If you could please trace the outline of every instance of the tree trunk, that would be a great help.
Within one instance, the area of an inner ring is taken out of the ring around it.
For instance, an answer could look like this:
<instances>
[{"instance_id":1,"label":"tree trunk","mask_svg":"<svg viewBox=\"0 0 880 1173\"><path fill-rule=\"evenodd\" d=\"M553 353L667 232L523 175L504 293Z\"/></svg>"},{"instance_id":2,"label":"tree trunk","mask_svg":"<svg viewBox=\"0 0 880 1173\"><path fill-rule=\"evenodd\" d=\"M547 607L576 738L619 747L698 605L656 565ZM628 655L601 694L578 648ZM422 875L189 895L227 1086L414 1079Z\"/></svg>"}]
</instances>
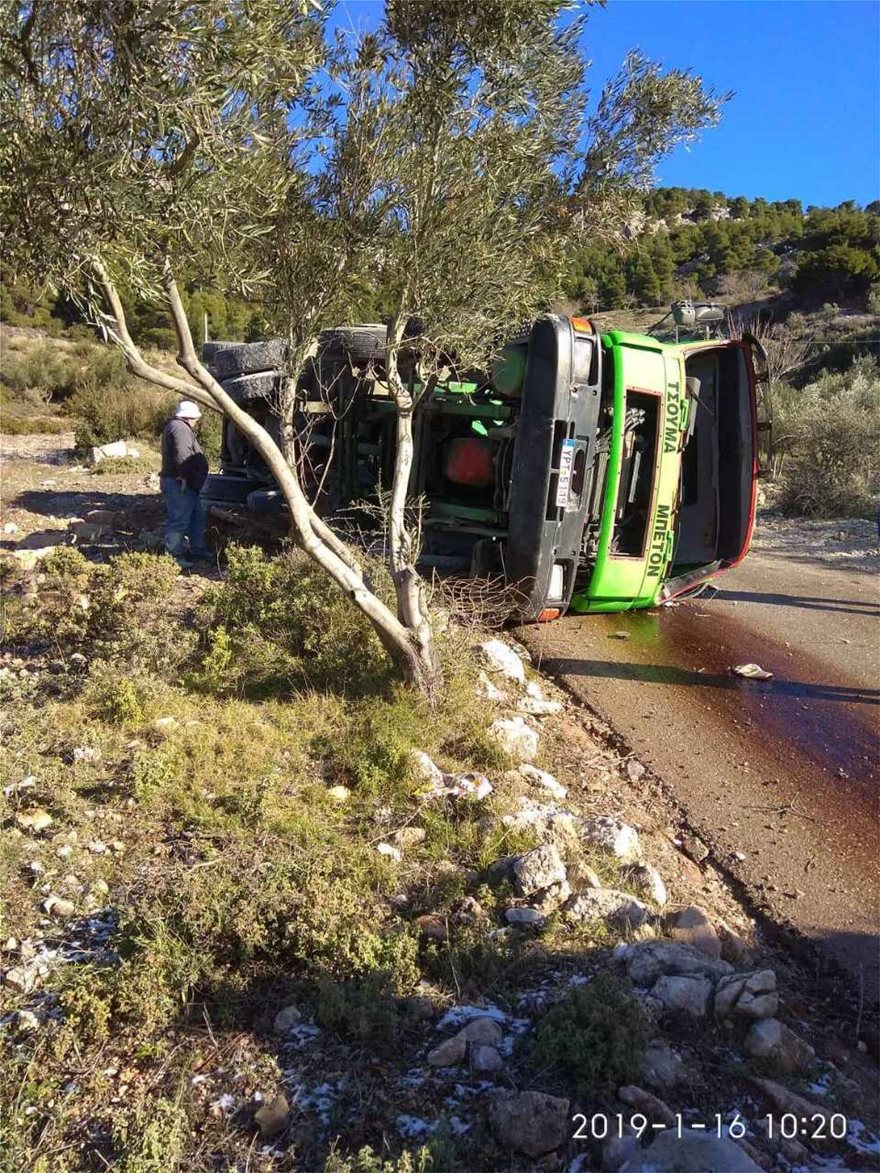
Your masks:
<instances>
[{"instance_id":1,"label":"tree trunk","mask_svg":"<svg viewBox=\"0 0 880 1173\"><path fill-rule=\"evenodd\" d=\"M368 619L383 647L405 680L433 698L436 681L434 676L425 672L421 645L415 631L410 631L364 583L360 568L345 545L314 513L293 470L268 432L239 406L201 364L196 354L189 326L170 265L165 266L164 281L179 346L178 361L195 383L168 375L147 363L130 337L122 305L112 280L101 262L94 261L93 267L116 325L116 341L122 350L133 373L146 380L206 405L224 414L261 454L283 494L291 516L294 536L305 551L330 577Z\"/></svg>"}]
</instances>

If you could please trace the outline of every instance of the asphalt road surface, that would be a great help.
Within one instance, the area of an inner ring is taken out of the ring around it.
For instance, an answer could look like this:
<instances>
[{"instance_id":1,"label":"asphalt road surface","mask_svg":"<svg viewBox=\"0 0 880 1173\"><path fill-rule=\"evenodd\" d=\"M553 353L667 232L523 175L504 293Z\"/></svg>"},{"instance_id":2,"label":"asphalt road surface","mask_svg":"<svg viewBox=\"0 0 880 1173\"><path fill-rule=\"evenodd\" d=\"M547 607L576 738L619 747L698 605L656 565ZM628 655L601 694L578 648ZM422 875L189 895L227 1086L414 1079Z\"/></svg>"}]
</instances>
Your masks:
<instances>
[{"instance_id":1,"label":"asphalt road surface","mask_svg":"<svg viewBox=\"0 0 880 1173\"><path fill-rule=\"evenodd\" d=\"M723 866L745 884L758 908L813 940L854 976L871 1002L877 998L880 894L880 807L878 803L879 589L874 575L812 562L806 549L802 557L752 553L739 568L717 579L718 595L652 611L570 618L519 633L537 661L605 718L674 794L691 824ZM751 661L774 673L767 683L738 679L729 668Z\"/></svg>"}]
</instances>

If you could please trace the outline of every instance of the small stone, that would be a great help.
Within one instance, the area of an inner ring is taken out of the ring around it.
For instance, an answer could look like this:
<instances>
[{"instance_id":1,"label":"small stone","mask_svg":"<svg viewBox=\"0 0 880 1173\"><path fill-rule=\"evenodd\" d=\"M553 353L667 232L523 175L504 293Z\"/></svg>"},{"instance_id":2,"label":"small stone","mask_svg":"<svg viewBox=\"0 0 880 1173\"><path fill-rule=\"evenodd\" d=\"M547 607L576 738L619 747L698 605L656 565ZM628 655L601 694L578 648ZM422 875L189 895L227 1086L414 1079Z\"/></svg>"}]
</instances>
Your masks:
<instances>
[{"instance_id":1,"label":"small stone","mask_svg":"<svg viewBox=\"0 0 880 1173\"><path fill-rule=\"evenodd\" d=\"M59 858L64 859L70 858L73 853L73 847L69 844L64 844L56 849L56 854Z\"/></svg>"},{"instance_id":2,"label":"small stone","mask_svg":"<svg viewBox=\"0 0 880 1173\"><path fill-rule=\"evenodd\" d=\"M448 935L447 923L441 917L435 914L426 914L416 918L415 923L421 937L431 940L446 942Z\"/></svg>"},{"instance_id":3,"label":"small stone","mask_svg":"<svg viewBox=\"0 0 880 1173\"><path fill-rule=\"evenodd\" d=\"M291 1118L288 1101L283 1093L279 1092L270 1103L263 1104L256 1112L254 1118L258 1126L261 1136L267 1140L280 1134L289 1126Z\"/></svg>"},{"instance_id":4,"label":"small stone","mask_svg":"<svg viewBox=\"0 0 880 1173\"><path fill-rule=\"evenodd\" d=\"M427 754L419 750L413 750L410 755L413 762L418 779L425 784L439 786L443 784L444 774Z\"/></svg>"},{"instance_id":5,"label":"small stone","mask_svg":"<svg viewBox=\"0 0 880 1173\"><path fill-rule=\"evenodd\" d=\"M660 1090L670 1089L678 1085L684 1077L684 1065L678 1054L668 1043L661 1039L654 1039L648 1044L641 1062L641 1077L651 1086Z\"/></svg>"},{"instance_id":6,"label":"small stone","mask_svg":"<svg viewBox=\"0 0 880 1173\"><path fill-rule=\"evenodd\" d=\"M683 832L680 837L683 851L691 860L698 864L703 863L710 855L709 849L705 843L697 836L689 832Z\"/></svg>"},{"instance_id":7,"label":"small stone","mask_svg":"<svg viewBox=\"0 0 880 1173\"><path fill-rule=\"evenodd\" d=\"M712 992L712 983L706 978L699 975L664 975L657 980L651 990L651 995L662 1002L666 1011L670 1013L683 1013L695 1018L704 1018L707 1013L710 996Z\"/></svg>"},{"instance_id":8,"label":"small stone","mask_svg":"<svg viewBox=\"0 0 880 1173\"><path fill-rule=\"evenodd\" d=\"M503 749L517 762L529 762L537 755L539 739L537 732L527 725L521 716L509 718L498 718L489 725L489 732L500 744Z\"/></svg>"},{"instance_id":9,"label":"small stone","mask_svg":"<svg viewBox=\"0 0 880 1173\"><path fill-rule=\"evenodd\" d=\"M641 896L650 900L659 907L664 907L668 901L668 895L666 886L658 870L650 864L640 864L628 868L625 874L626 883L634 889Z\"/></svg>"},{"instance_id":10,"label":"small stone","mask_svg":"<svg viewBox=\"0 0 880 1173\"><path fill-rule=\"evenodd\" d=\"M753 1083L764 1092L780 1113L787 1114L816 1123L820 1120L825 1120L826 1124L831 1115L830 1110L805 1098L776 1082L765 1078L754 1078Z\"/></svg>"},{"instance_id":11,"label":"small stone","mask_svg":"<svg viewBox=\"0 0 880 1173\"><path fill-rule=\"evenodd\" d=\"M75 747L72 752L72 758L75 763L83 762L90 763L98 761L101 756L101 752L99 748L95 747Z\"/></svg>"},{"instance_id":12,"label":"small stone","mask_svg":"<svg viewBox=\"0 0 880 1173\"><path fill-rule=\"evenodd\" d=\"M275 1033L282 1035L287 1034L297 1025L302 1021L302 1015L298 1007L294 1004L290 1004L277 1012L273 1020L273 1029Z\"/></svg>"},{"instance_id":13,"label":"small stone","mask_svg":"<svg viewBox=\"0 0 880 1173\"><path fill-rule=\"evenodd\" d=\"M16 822L22 829L38 833L52 825L53 821L52 816L42 808L38 808L32 811L16 815Z\"/></svg>"},{"instance_id":14,"label":"small stone","mask_svg":"<svg viewBox=\"0 0 880 1173\"><path fill-rule=\"evenodd\" d=\"M731 974L720 979L716 990L714 1004L716 1017L722 1021L737 1018L756 1020L775 1017L779 1002L775 972L770 969L743 974Z\"/></svg>"},{"instance_id":15,"label":"small stone","mask_svg":"<svg viewBox=\"0 0 880 1173\"><path fill-rule=\"evenodd\" d=\"M535 909L530 907L510 907L505 910L504 916L508 924L541 927L545 924L545 917Z\"/></svg>"},{"instance_id":16,"label":"small stone","mask_svg":"<svg viewBox=\"0 0 880 1173\"><path fill-rule=\"evenodd\" d=\"M105 896L109 894L109 885L102 879L97 879L90 884L89 889L90 894L97 896Z\"/></svg>"},{"instance_id":17,"label":"small stone","mask_svg":"<svg viewBox=\"0 0 880 1173\"><path fill-rule=\"evenodd\" d=\"M455 1066L463 1062L466 1056L468 1041L460 1031L459 1033L441 1043L429 1052L427 1058L428 1064L433 1067L444 1067Z\"/></svg>"},{"instance_id":18,"label":"small stone","mask_svg":"<svg viewBox=\"0 0 880 1173\"><path fill-rule=\"evenodd\" d=\"M500 1053L493 1045L479 1044L471 1047L470 1058L471 1065L474 1071L485 1074L491 1074L501 1070L504 1062Z\"/></svg>"},{"instance_id":19,"label":"small stone","mask_svg":"<svg viewBox=\"0 0 880 1173\"><path fill-rule=\"evenodd\" d=\"M327 796L337 803L341 803L345 802L350 798L351 792L345 785L336 785L327 789Z\"/></svg>"},{"instance_id":20,"label":"small stone","mask_svg":"<svg viewBox=\"0 0 880 1173\"><path fill-rule=\"evenodd\" d=\"M728 1138L715 1136L705 1133L684 1131L680 1138L675 1130L660 1133L646 1149L641 1149L632 1155L621 1168L621 1173L725 1173L760 1173L760 1166L751 1161L742 1149Z\"/></svg>"},{"instance_id":21,"label":"small stone","mask_svg":"<svg viewBox=\"0 0 880 1173\"><path fill-rule=\"evenodd\" d=\"M626 765L626 772L630 781L637 782L645 775L646 769L643 764L633 759L629 759Z\"/></svg>"},{"instance_id":22,"label":"small stone","mask_svg":"<svg viewBox=\"0 0 880 1173\"><path fill-rule=\"evenodd\" d=\"M382 842L377 845L376 849L378 853L395 862L400 862L402 858L400 850L393 845L386 842Z\"/></svg>"},{"instance_id":23,"label":"small stone","mask_svg":"<svg viewBox=\"0 0 880 1173\"><path fill-rule=\"evenodd\" d=\"M666 1103L648 1091L633 1085L627 1085L618 1089L617 1096L621 1101L647 1117L650 1122L662 1123L668 1127L672 1127L675 1123L675 1116Z\"/></svg>"},{"instance_id":24,"label":"small stone","mask_svg":"<svg viewBox=\"0 0 880 1173\"><path fill-rule=\"evenodd\" d=\"M166 733L172 730L178 723L176 718L172 716L161 716L153 720L152 725L153 730L160 733Z\"/></svg>"},{"instance_id":25,"label":"small stone","mask_svg":"<svg viewBox=\"0 0 880 1173\"><path fill-rule=\"evenodd\" d=\"M17 966L5 971L3 982L11 988L23 993L30 993L37 983L37 974L31 967Z\"/></svg>"},{"instance_id":26,"label":"small stone","mask_svg":"<svg viewBox=\"0 0 880 1173\"><path fill-rule=\"evenodd\" d=\"M545 844L515 858L512 867L515 888L520 895L530 896L551 886L566 881L566 871L564 863L557 848L553 845Z\"/></svg>"},{"instance_id":27,"label":"small stone","mask_svg":"<svg viewBox=\"0 0 880 1173\"><path fill-rule=\"evenodd\" d=\"M499 1022L486 1016L472 1019L458 1032L468 1043L495 1046L500 1046L503 1039L503 1032Z\"/></svg>"},{"instance_id":28,"label":"small stone","mask_svg":"<svg viewBox=\"0 0 880 1173\"><path fill-rule=\"evenodd\" d=\"M520 766L518 772L528 780L535 783L559 801L565 800L567 794L567 789L559 783L553 775L531 764L527 763Z\"/></svg>"},{"instance_id":29,"label":"small stone","mask_svg":"<svg viewBox=\"0 0 880 1173\"><path fill-rule=\"evenodd\" d=\"M742 937L722 921L718 920L716 928L721 945L721 957L732 964L740 971L744 970L752 964L752 957L749 949Z\"/></svg>"},{"instance_id":30,"label":"small stone","mask_svg":"<svg viewBox=\"0 0 880 1173\"><path fill-rule=\"evenodd\" d=\"M31 1011L23 1009L16 1012L15 1019L15 1023L17 1030L23 1033L30 1033L39 1029L40 1025L40 1019Z\"/></svg>"},{"instance_id":31,"label":"small stone","mask_svg":"<svg viewBox=\"0 0 880 1173\"><path fill-rule=\"evenodd\" d=\"M68 919L74 915L76 910L73 902L57 896L55 894L51 894L42 904L43 910L50 915L58 919Z\"/></svg>"},{"instance_id":32,"label":"small stone","mask_svg":"<svg viewBox=\"0 0 880 1173\"><path fill-rule=\"evenodd\" d=\"M521 699L518 706L519 710L524 713L535 716L544 716L555 715L562 711L563 706L559 701L547 699L538 699L528 696Z\"/></svg>"},{"instance_id":33,"label":"small stone","mask_svg":"<svg viewBox=\"0 0 880 1173\"><path fill-rule=\"evenodd\" d=\"M610 633L608 638L619 640L628 640L630 637L630 633L625 630L617 630L611 633Z\"/></svg>"},{"instance_id":34,"label":"small stone","mask_svg":"<svg viewBox=\"0 0 880 1173\"><path fill-rule=\"evenodd\" d=\"M19 532L19 527L16 523L12 522L8 522L3 525L3 534L13 534Z\"/></svg>"},{"instance_id":35,"label":"small stone","mask_svg":"<svg viewBox=\"0 0 880 1173\"><path fill-rule=\"evenodd\" d=\"M523 662L511 647L499 639L492 639L482 643L478 647L479 653L489 670L503 675L509 679L523 685L525 681L525 671Z\"/></svg>"},{"instance_id":36,"label":"small stone","mask_svg":"<svg viewBox=\"0 0 880 1173\"><path fill-rule=\"evenodd\" d=\"M544 916L549 916L558 911L570 898L572 894L572 888L566 879L551 885L543 891L532 898L532 903L536 910Z\"/></svg>"},{"instance_id":37,"label":"small stone","mask_svg":"<svg viewBox=\"0 0 880 1173\"><path fill-rule=\"evenodd\" d=\"M642 926L650 917L650 911L641 901L627 893L611 889L587 890L575 896L568 904L565 911L567 919L580 923L590 923L605 921L623 928L633 929Z\"/></svg>"},{"instance_id":38,"label":"small stone","mask_svg":"<svg viewBox=\"0 0 880 1173\"><path fill-rule=\"evenodd\" d=\"M536 1091L524 1091L507 1098L498 1098L492 1104L489 1111L489 1121L496 1138L503 1147L537 1158L557 1148L570 1138L569 1100Z\"/></svg>"},{"instance_id":39,"label":"small stone","mask_svg":"<svg viewBox=\"0 0 880 1173\"><path fill-rule=\"evenodd\" d=\"M85 668L88 663L87 657L81 653L75 652L70 655L69 659L69 663L72 668L80 670Z\"/></svg>"},{"instance_id":40,"label":"small stone","mask_svg":"<svg viewBox=\"0 0 880 1173\"><path fill-rule=\"evenodd\" d=\"M409 826L400 829L394 833L393 838L396 845L403 851L409 850L424 842L426 835L425 829L420 827Z\"/></svg>"},{"instance_id":41,"label":"small stone","mask_svg":"<svg viewBox=\"0 0 880 1173\"><path fill-rule=\"evenodd\" d=\"M109 851L107 844L100 840L92 840L87 846L88 853L95 855L101 855L105 854Z\"/></svg>"},{"instance_id":42,"label":"small stone","mask_svg":"<svg viewBox=\"0 0 880 1173\"><path fill-rule=\"evenodd\" d=\"M488 700L493 703L502 704L508 701L508 695L502 690L481 670L478 677L477 695L482 699Z\"/></svg>"},{"instance_id":43,"label":"small stone","mask_svg":"<svg viewBox=\"0 0 880 1173\"><path fill-rule=\"evenodd\" d=\"M808 1069L815 1061L816 1056L814 1048L777 1019L770 1018L754 1022L747 1033L743 1046L745 1051L754 1058L767 1062L781 1071L791 1074Z\"/></svg>"},{"instance_id":44,"label":"small stone","mask_svg":"<svg viewBox=\"0 0 880 1173\"><path fill-rule=\"evenodd\" d=\"M666 918L666 931L671 939L686 942L713 959L721 958L721 944L714 927L706 911L698 906L689 906Z\"/></svg>"},{"instance_id":45,"label":"small stone","mask_svg":"<svg viewBox=\"0 0 880 1173\"><path fill-rule=\"evenodd\" d=\"M583 835L591 845L609 854L624 863L638 862L642 854L641 844L637 831L629 825L609 816L601 816L587 820L583 828Z\"/></svg>"}]
</instances>

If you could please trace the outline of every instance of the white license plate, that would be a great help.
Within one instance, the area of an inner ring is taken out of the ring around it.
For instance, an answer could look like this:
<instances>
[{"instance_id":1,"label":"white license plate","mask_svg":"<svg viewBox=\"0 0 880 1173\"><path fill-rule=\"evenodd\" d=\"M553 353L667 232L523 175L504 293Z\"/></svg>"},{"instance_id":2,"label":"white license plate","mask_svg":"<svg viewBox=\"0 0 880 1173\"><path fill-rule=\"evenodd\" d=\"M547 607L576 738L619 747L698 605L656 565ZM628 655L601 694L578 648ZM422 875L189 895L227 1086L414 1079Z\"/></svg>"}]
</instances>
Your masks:
<instances>
[{"instance_id":1,"label":"white license plate","mask_svg":"<svg viewBox=\"0 0 880 1173\"><path fill-rule=\"evenodd\" d=\"M563 441L560 457L560 468L555 503L557 508L566 508L569 502L570 486L573 461L576 447L576 440L572 438Z\"/></svg>"}]
</instances>

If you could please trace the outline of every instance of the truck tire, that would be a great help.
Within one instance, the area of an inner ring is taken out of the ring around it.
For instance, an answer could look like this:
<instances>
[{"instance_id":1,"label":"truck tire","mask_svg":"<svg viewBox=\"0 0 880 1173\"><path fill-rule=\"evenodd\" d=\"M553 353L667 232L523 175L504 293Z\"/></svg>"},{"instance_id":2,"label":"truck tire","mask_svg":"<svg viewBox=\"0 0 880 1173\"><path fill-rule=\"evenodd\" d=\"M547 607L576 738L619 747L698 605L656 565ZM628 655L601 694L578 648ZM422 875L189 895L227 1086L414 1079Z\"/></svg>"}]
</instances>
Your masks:
<instances>
[{"instance_id":1,"label":"truck tire","mask_svg":"<svg viewBox=\"0 0 880 1173\"><path fill-rule=\"evenodd\" d=\"M210 366L213 362L217 354L222 350L227 350L241 344L231 341L209 341L202 344L201 352L201 358L204 363Z\"/></svg>"},{"instance_id":2,"label":"truck tire","mask_svg":"<svg viewBox=\"0 0 880 1173\"><path fill-rule=\"evenodd\" d=\"M226 378L221 381L221 386L239 404L264 400L272 400L280 390L283 377L280 373L274 370L243 375L232 378Z\"/></svg>"},{"instance_id":3,"label":"truck tire","mask_svg":"<svg viewBox=\"0 0 880 1173\"><path fill-rule=\"evenodd\" d=\"M270 341L231 345L218 350L213 357L213 365L221 379L230 379L249 374L266 371L282 367L286 356L286 344L279 339Z\"/></svg>"},{"instance_id":4,"label":"truck tire","mask_svg":"<svg viewBox=\"0 0 880 1173\"><path fill-rule=\"evenodd\" d=\"M319 336L319 353L329 356L341 354L353 362L363 362L383 359L387 336L387 326L380 324L363 324L365 325L341 326L323 331Z\"/></svg>"}]
</instances>

